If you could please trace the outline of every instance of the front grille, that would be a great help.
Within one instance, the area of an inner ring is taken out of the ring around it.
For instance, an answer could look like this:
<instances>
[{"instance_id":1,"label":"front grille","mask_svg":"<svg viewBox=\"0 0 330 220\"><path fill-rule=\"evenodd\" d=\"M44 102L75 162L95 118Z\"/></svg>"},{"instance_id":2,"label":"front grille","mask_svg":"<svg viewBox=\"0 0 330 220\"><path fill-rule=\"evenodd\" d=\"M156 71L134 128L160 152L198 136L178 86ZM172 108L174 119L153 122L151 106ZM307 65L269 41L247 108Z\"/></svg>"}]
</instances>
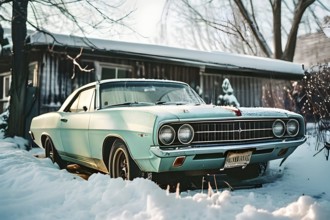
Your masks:
<instances>
[{"instance_id":1,"label":"front grille","mask_svg":"<svg viewBox=\"0 0 330 220\"><path fill-rule=\"evenodd\" d=\"M211 122L207 122L191 123L195 131L195 135L192 144L209 143L218 143L239 142L270 139L274 138L272 127L274 120L270 119L268 120L252 120L254 121L246 120L236 120Z\"/></svg>"}]
</instances>

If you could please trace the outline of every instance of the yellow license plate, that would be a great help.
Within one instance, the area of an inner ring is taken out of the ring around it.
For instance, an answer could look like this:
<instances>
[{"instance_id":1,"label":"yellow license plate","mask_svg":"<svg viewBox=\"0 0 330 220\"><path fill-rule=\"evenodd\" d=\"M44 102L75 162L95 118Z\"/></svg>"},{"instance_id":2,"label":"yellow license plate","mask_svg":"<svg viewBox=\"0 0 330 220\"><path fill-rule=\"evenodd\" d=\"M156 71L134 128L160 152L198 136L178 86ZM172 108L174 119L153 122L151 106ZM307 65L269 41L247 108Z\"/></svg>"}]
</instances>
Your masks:
<instances>
[{"instance_id":1,"label":"yellow license plate","mask_svg":"<svg viewBox=\"0 0 330 220\"><path fill-rule=\"evenodd\" d=\"M228 153L226 157L224 168L242 167L243 167L249 164L252 155L252 151L245 151L239 152L233 151Z\"/></svg>"}]
</instances>

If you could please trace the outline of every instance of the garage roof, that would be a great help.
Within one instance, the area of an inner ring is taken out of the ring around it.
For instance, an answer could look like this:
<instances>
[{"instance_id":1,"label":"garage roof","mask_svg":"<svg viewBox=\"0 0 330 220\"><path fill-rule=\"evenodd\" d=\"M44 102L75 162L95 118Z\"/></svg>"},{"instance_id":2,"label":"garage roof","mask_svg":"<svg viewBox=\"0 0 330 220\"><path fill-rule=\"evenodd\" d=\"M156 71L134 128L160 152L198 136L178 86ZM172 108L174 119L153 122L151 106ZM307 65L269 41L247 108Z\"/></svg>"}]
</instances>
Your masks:
<instances>
[{"instance_id":1,"label":"garage roof","mask_svg":"<svg viewBox=\"0 0 330 220\"><path fill-rule=\"evenodd\" d=\"M126 42L109 40L88 38L58 34L48 34L41 32L36 32L28 36L27 40L27 44L32 46L43 45L47 45L64 46L74 48L80 48L91 49L110 52L112 53L150 57L158 59L187 63L200 66L206 68L224 69L227 70L247 72L255 72L263 75L266 77L270 75L276 77L295 79L301 79L304 75L303 65L285 61L260 57L235 54L223 52L210 52L187 49L157 45Z\"/></svg>"}]
</instances>

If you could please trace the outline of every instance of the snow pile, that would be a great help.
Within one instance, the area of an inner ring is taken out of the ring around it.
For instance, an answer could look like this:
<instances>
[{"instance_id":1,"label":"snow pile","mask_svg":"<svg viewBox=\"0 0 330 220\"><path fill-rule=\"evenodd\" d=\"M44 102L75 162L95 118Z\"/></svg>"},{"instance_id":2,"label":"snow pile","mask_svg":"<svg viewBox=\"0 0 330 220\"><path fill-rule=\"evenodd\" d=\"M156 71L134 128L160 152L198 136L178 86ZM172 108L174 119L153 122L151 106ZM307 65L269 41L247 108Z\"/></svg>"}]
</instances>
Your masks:
<instances>
[{"instance_id":1,"label":"snow pile","mask_svg":"<svg viewBox=\"0 0 330 220\"><path fill-rule=\"evenodd\" d=\"M33 157L34 154L41 153L41 149L34 149L29 152L18 148L15 144L2 141L0 147L0 219L137 219L235 219L240 220L257 219L309 219L326 220L330 219L330 174L329 176L330 162L325 160L323 156L312 157L314 150L312 146L316 143L312 140L300 147L285 163L284 167L278 168L279 161L272 162L267 178L268 182L260 189L230 191L223 189L201 192L201 190L183 192L179 195L162 190L153 182L143 179L136 179L132 181L124 181L120 179L109 179L108 175L94 174L86 181L79 177L64 170L59 170L57 165L52 164L49 159Z\"/></svg>"},{"instance_id":2,"label":"snow pile","mask_svg":"<svg viewBox=\"0 0 330 220\"><path fill-rule=\"evenodd\" d=\"M29 144L29 142L25 139L24 138L15 136L16 137L10 138L12 137L7 137L3 139L0 138L0 147L1 149L8 148L6 149L19 148L25 150L26 150L30 149Z\"/></svg>"}]
</instances>

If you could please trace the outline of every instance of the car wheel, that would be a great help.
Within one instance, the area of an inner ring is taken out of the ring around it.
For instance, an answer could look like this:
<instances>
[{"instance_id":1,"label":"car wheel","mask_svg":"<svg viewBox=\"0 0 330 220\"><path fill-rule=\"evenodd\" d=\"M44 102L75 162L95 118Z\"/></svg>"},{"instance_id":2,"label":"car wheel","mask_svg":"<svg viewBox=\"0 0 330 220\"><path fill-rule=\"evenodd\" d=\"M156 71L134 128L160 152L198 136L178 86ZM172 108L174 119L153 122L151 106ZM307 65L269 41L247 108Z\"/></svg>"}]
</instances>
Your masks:
<instances>
[{"instance_id":1,"label":"car wheel","mask_svg":"<svg viewBox=\"0 0 330 220\"><path fill-rule=\"evenodd\" d=\"M109 170L111 178L121 178L125 180L132 180L137 177L141 176L141 172L130 155L124 142L120 140L116 140L113 144L110 153L109 166Z\"/></svg>"},{"instance_id":2,"label":"car wheel","mask_svg":"<svg viewBox=\"0 0 330 220\"><path fill-rule=\"evenodd\" d=\"M60 168L61 169L65 168L65 163L60 157L53 143L49 137L47 137L45 141L45 154L47 158L50 158L53 163L57 163Z\"/></svg>"}]
</instances>

